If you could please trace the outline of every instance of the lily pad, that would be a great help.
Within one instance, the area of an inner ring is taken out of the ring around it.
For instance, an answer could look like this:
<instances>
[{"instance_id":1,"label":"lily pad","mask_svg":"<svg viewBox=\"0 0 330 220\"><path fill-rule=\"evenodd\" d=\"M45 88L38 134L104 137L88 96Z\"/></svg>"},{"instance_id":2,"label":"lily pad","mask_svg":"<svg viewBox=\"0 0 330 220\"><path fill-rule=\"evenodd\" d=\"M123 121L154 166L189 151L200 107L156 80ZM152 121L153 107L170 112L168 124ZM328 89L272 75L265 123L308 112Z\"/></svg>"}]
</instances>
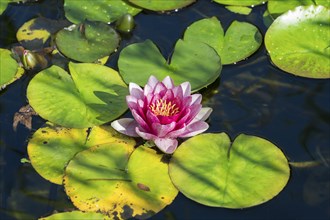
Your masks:
<instances>
[{"instance_id":1,"label":"lily pad","mask_svg":"<svg viewBox=\"0 0 330 220\"><path fill-rule=\"evenodd\" d=\"M208 206L232 208L242 208L254 206L265 202L271 199L275 196L284 188L288 181L290 174L288 162L282 151L269 141L258 137L241 134L231 143L229 137L224 133L216 134L204 134L193 137L182 143L178 149L174 153L169 165L169 174L174 184L184 195L193 200Z\"/></svg>"},{"instance_id":2,"label":"lily pad","mask_svg":"<svg viewBox=\"0 0 330 220\"><path fill-rule=\"evenodd\" d=\"M177 85L188 80L191 84L192 90L196 91L214 82L219 76L222 68L219 56L217 54L214 49L203 43L199 42L192 42L180 40L177 41L171 60L170 64L166 61L157 47L151 40L143 41L145 42L132 44L126 47L121 51L118 63L120 74L126 83L135 82L141 86L145 85L150 75L153 75L160 79L170 76Z\"/></svg>"},{"instance_id":3,"label":"lily pad","mask_svg":"<svg viewBox=\"0 0 330 220\"><path fill-rule=\"evenodd\" d=\"M289 0L291 1L285 0L269 0L267 5L267 9L269 13L274 19L278 17L280 15L299 6L307 6L316 4L318 5L322 5L328 7L330 7L330 1L326 0Z\"/></svg>"},{"instance_id":4,"label":"lily pad","mask_svg":"<svg viewBox=\"0 0 330 220\"><path fill-rule=\"evenodd\" d=\"M120 37L116 31L110 26L105 23L101 22L91 21L85 21L78 25L73 25L58 32L55 39L56 44L59 51L66 56L77 61L84 62L94 62L106 56L108 56L117 49L120 41Z\"/></svg>"},{"instance_id":5,"label":"lily pad","mask_svg":"<svg viewBox=\"0 0 330 220\"><path fill-rule=\"evenodd\" d=\"M24 69L20 67L15 59L11 56L12 54L10 50L0 48L0 64L1 62L0 69L0 89L15 81L16 80L21 77L24 72Z\"/></svg>"},{"instance_id":6,"label":"lily pad","mask_svg":"<svg viewBox=\"0 0 330 220\"><path fill-rule=\"evenodd\" d=\"M272 61L276 66L285 71L299 76L311 78L330 78L330 56L329 29L330 21L329 17L330 9L323 6L300 6L293 10L283 14L274 21L266 32L265 40L265 44Z\"/></svg>"},{"instance_id":7,"label":"lily pad","mask_svg":"<svg viewBox=\"0 0 330 220\"><path fill-rule=\"evenodd\" d=\"M28 154L32 165L37 172L44 178L55 184L62 184L65 167L69 161L75 154L92 146L107 143L119 143L124 142L130 146L134 146L135 142L133 139L118 133L109 126L94 127L90 129L79 129L59 127L49 123L37 130L33 135L28 144Z\"/></svg>"},{"instance_id":8,"label":"lily pad","mask_svg":"<svg viewBox=\"0 0 330 220\"><path fill-rule=\"evenodd\" d=\"M69 68L71 76L64 70L57 66L53 66L40 72L31 80L27 89L27 95L29 102L32 107L41 117L61 126L77 128L83 128L103 124L117 118L127 110L127 106L125 98L128 93L127 86L116 71L108 67L96 64L80 63L82 64L69 63Z\"/></svg>"},{"instance_id":9,"label":"lily pad","mask_svg":"<svg viewBox=\"0 0 330 220\"><path fill-rule=\"evenodd\" d=\"M262 42L262 36L257 27L249 23L245 22L233 21L227 30L225 36L220 21L215 17L200 20L195 22L186 29L184 36L184 40L204 42L214 48L220 56L222 64L229 64L237 62L246 58L254 53L260 46Z\"/></svg>"},{"instance_id":10,"label":"lily pad","mask_svg":"<svg viewBox=\"0 0 330 220\"><path fill-rule=\"evenodd\" d=\"M162 1L160 4L159 0L127 0L131 3L142 8L154 11L168 11L182 8L187 6L195 2L197 0L184 0L166 1Z\"/></svg>"},{"instance_id":11,"label":"lily pad","mask_svg":"<svg viewBox=\"0 0 330 220\"><path fill-rule=\"evenodd\" d=\"M3 12L3 10L4 12L7 7L8 3L12 2L12 0L1 0L0 3L0 16Z\"/></svg>"},{"instance_id":12,"label":"lily pad","mask_svg":"<svg viewBox=\"0 0 330 220\"><path fill-rule=\"evenodd\" d=\"M266 0L238 0L240 1L236 0L215 0L213 1L221 4L229 5L240 6L254 6L258 5L263 4L268 1Z\"/></svg>"},{"instance_id":13,"label":"lily pad","mask_svg":"<svg viewBox=\"0 0 330 220\"><path fill-rule=\"evenodd\" d=\"M250 14L252 10L251 8L243 6L233 6L229 5L231 6L226 6L225 8L234 13L246 15Z\"/></svg>"},{"instance_id":14,"label":"lily pad","mask_svg":"<svg viewBox=\"0 0 330 220\"><path fill-rule=\"evenodd\" d=\"M71 212L55 213L55 214L45 217L39 218L39 220L65 220L63 219L72 220L104 220L111 219L100 213L91 212L73 211Z\"/></svg>"},{"instance_id":15,"label":"lily pad","mask_svg":"<svg viewBox=\"0 0 330 220\"><path fill-rule=\"evenodd\" d=\"M64 178L64 184L66 192L76 207L83 211L98 212L105 214L114 219L126 219L131 218L144 219L149 217L160 211L167 205L171 203L178 193L177 189L173 185L168 174L168 164L162 160L163 154L159 154L153 149L143 146L138 147L131 155L133 148L122 143L116 143L110 145L106 144L101 146L96 146L79 153L72 159L66 168L66 174Z\"/></svg>"},{"instance_id":16,"label":"lily pad","mask_svg":"<svg viewBox=\"0 0 330 220\"><path fill-rule=\"evenodd\" d=\"M138 14L142 9L135 7L127 2L126 0L105 0L89 1L69 0L65 0L64 5L65 14L68 19L73 23L77 24L86 20L101 21L107 23L113 22L125 14L129 14L134 15Z\"/></svg>"},{"instance_id":17,"label":"lily pad","mask_svg":"<svg viewBox=\"0 0 330 220\"><path fill-rule=\"evenodd\" d=\"M69 25L69 22L66 20L54 20L42 17L38 17L30 20L23 24L18 30L16 34L16 37L18 41L22 44L24 48L32 50L35 49L39 49L43 48L48 41L51 35L54 34L61 29Z\"/></svg>"}]
</instances>

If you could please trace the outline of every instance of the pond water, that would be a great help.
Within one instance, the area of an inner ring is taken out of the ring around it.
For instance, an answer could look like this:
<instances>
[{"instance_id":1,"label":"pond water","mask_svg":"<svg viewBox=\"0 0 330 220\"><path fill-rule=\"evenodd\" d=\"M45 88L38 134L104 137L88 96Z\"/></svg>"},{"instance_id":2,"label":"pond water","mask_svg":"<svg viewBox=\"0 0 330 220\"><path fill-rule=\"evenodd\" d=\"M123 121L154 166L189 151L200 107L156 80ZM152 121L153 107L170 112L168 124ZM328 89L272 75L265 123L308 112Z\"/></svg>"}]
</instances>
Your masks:
<instances>
[{"instance_id":1,"label":"pond water","mask_svg":"<svg viewBox=\"0 0 330 220\"><path fill-rule=\"evenodd\" d=\"M290 219L330 219L330 80L309 79L295 76L284 72L272 65L264 44L258 51L247 59L236 64L224 66L219 79L203 92L203 104L214 109L209 120L210 127L208 132L227 132L233 140L238 135L243 133L262 137L272 142L282 150L290 162L321 161L320 165L303 167L291 166L291 176L288 184L280 194L270 201L255 207L237 210L202 206L179 193L173 203L150 219ZM40 177L31 166L20 162L21 158L27 158L27 143L33 132L43 125L45 121L36 115L32 117L32 131L19 124L15 132L13 126L13 119L16 112L27 104L26 91L27 86L34 73L30 72L0 92L0 207L0 220L23 219L35 219L59 211L71 210L73 207L64 192L63 187L52 184ZM123 39L118 52L112 55L106 65L117 69L118 54L124 46L150 38L158 46L165 57L170 55L176 42L182 35L187 26L198 19L215 16L220 20L225 30L233 20L247 21L257 26L264 36L267 29L263 21L264 5L254 7L252 13L246 16L230 12L223 6L207 0L200 0L191 6L170 14L140 13L135 17L136 27L132 35ZM22 24L30 19L39 15L54 19L61 18L64 14L61 0L44 0L37 4L23 5L10 5L0 18L0 48L9 48L16 42L15 33Z\"/></svg>"}]
</instances>

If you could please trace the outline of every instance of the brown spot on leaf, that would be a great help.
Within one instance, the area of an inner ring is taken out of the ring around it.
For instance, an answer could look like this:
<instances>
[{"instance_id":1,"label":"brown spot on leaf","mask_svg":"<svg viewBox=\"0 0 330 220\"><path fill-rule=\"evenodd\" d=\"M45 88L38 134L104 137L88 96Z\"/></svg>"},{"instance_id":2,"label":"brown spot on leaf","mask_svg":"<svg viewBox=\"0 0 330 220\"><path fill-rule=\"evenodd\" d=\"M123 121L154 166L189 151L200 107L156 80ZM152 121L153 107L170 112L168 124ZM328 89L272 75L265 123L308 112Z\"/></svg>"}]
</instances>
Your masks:
<instances>
[{"instance_id":1,"label":"brown spot on leaf","mask_svg":"<svg viewBox=\"0 0 330 220\"><path fill-rule=\"evenodd\" d=\"M141 183L137 183L137 187L141 190L146 191L150 191L150 188L147 186Z\"/></svg>"}]
</instances>

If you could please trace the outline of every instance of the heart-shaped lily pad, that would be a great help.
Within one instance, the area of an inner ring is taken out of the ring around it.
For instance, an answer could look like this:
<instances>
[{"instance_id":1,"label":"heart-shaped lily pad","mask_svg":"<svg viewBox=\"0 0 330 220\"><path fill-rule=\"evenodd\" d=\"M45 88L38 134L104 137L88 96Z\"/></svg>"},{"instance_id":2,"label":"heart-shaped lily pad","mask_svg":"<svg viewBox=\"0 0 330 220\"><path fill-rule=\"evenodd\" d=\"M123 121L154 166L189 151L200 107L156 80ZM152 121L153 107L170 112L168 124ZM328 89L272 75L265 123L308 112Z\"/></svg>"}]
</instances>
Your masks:
<instances>
[{"instance_id":1,"label":"heart-shaped lily pad","mask_svg":"<svg viewBox=\"0 0 330 220\"><path fill-rule=\"evenodd\" d=\"M182 8L187 6L195 2L197 0L181 0L169 1L165 1L159 2L159 0L127 0L137 6L141 7L142 8L154 11L168 11Z\"/></svg>"},{"instance_id":2,"label":"heart-shaped lily pad","mask_svg":"<svg viewBox=\"0 0 330 220\"><path fill-rule=\"evenodd\" d=\"M66 168L64 180L64 184L66 192L76 207L83 211L99 212L105 214L114 219L126 219L130 218L145 219L157 213L167 205L171 203L178 193L177 189L173 185L168 174L168 165L163 158L164 154L159 154L153 149L143 146L138 147L131 155L132 148L122 143L115 143L92 147L79 153L72 159Z\"/></svg>"},{"instance_id":3,"label":"heart-shaped lily pad","mask_svg":"<svg viewBox=\"0 0 330 220\"><path fill-rule=\"evenodd\" d=\"M73 211L71 212L55 213L55 214L45 217L39 218L39 220L66 220L64 219L71 220L109 220L111 219L107 216L100 213L91 212Z\"/></svg>"},{"instance_id":4,"label":"heart-shaped lily pad","mask_svg":"<svg viewBox=\"0 0 330 220\"><path fill-rule=\"evenodd\" d=\"M116 71L108 67L96 64L82 63L81 64L69 63L69 68L71 76L64 70L57 66L53 66L40 72L31 80L27 90L27 96L30 104L37 113L42 117L56 124L67 127L82 128L103 124L117 118L127 110L127 106L125 98L128 93L127 86Z\"/></svg>"},{"instance_id":5,"label":"heart-shaped lily pad","mask_svg":"<svg viewBox=\"0 0 330 220\"><path fill-rule=\"evenodd\" d=\"M261 4L263 4L268 0L215 0L213 1L221 4L229 5L240 6L253 6Z\"/></svg>"},{"instance_id":6,"label":"heart-shaped lily pad","mask_svg":"<svg viewBox=\"0 0 330 220\"><path fill-rule=\"evenodd\" d=\"M150 75L153 75L160 79L170 76L176 84L179 84L186 81L190 82L193 91L203 88L215 81L219 76L222 68L219 57L214 49L203 43L178 40L175 47L174 52L171 58L171 62L169 65L154 43L147 39L145 42L132 44L124 48L121 52L118 63L120 74L126 83L133 82L143 86L145 85Z\"/></svg>"},{"instance_id":7,"label":"heart-shaped lily pad","mask_svg":"<svg viewBox=\"0 0 330 220\"><path fill-rule=\"evenodd\" d=\"M220 56L222 64L229 64L237 62L246 58L255 52L260 46L262 42L262 36L258 29L253 25L249 23L245 22L233 21L227 30L225 36L220 21L215 17L200 20L195 22L186 29L184 36L184 40L204 42L214 48Z\"/></svg>"},{"instance_id":8,"label":"heart-shaped lily pad","mask_svg":"<svg viewBox=\"0 0 330 220\"><path fill-rule=\"evenodd\" d=\"M68 19L72 22L77 24L86 20L100 21L108 23L112 22L116 20L125 14L129 14L134 15L138 14L142 9L135 7L127 2L126 0L101 0L91 1L69 0L65 0L64 5L65 14Z\"/></svg>"},{"instance_id":9,"label":"heart-shaped lily pad","mask_svg":"<svg viewBox=\"0 0 330 220\"><path fill-rule=\"evenodd\" d=\"M136 144L133 139L118 133L109 126L94 127L90 129L79 129L59 127L49 124L37 130L33 135L28 144L28 154L32 165L37 172L44 178L55 184L62 184L65 167L69 161L75 154L92 146L107 143L119 143L123 142L132 147Z\"/></svg>"},{"instance_id":10,"label":"heart-shaped lily pad","mask_svg":"<svg viewBox=\"0 0 330 220\"><path fill-rule=\"evenodd\" d=\"M242 208L254 206L265 202L271 199L275 196L284 188L288 181L290 174L288 162L282 151L269 141L258 137L241 134L231 143L229 137L224 133L216 134L204 134L196 136L182 143L178 149L174 153L169 165L169 174L174 184L184 195L193 200L208 206L232 208Z\"/></svg>"},{"instance_id":11,"label":"heart-shaped lily pad","mask_svg":"<svg viewBox=\"0 0 330 220\"><path fill-rule=\"evenodd\" d=\"M61 29L69 25L69 22L66 20L53 20L46 18L42 17L38 17L30 20L23 24L18 30L16 34L16 36L17 40L21 43L24 48L32 50L35 49L40 49L44 47L46 42L48 42L48 40L52 34L54 34Z\"/></svg>"},{"instance_id":12,"label":"heart-shaped lily pad","mask_svg":"<svg viewBox=\"0 0 330 220\"><path fill-rule=\"evenodd\" d=\"M285 71L295 75L312 78L330 78L330 54L329 31L330 22L329 17L330 9L323 6L300 6L291 11L287 12L278 17L270 26L266 33L265 40L265 44L272 61L276 66Z\"/></svg>"},{"instance_id":13,"label":"heart-shaped lily pad","mask_svg":"<svg viewBox=\"0 0 330 220\"><path fill-rule=\"evenodd\" d=\"M16 60L12 57L12 54L10 50L0 48L0 89L13 82L19 78L21 77L24 72L24 69L19 66Z\"/></svg>"},{"instance_id":14,"label":"heart-shaped lily pad","mask_svg":"<svg viewBox=\"0 0 330 220\"><path fill-rule=\"evenodd\" d=\"M69 58L82 62L94 62L106 56L108 56L115 51L118 46L120 41L120 37L116 31L110 26L103 22L89 21L87 20L82 23L78 25L73 25L58 32L55 39L56 44L59 51Z\"/></svg>"}]
</instances>

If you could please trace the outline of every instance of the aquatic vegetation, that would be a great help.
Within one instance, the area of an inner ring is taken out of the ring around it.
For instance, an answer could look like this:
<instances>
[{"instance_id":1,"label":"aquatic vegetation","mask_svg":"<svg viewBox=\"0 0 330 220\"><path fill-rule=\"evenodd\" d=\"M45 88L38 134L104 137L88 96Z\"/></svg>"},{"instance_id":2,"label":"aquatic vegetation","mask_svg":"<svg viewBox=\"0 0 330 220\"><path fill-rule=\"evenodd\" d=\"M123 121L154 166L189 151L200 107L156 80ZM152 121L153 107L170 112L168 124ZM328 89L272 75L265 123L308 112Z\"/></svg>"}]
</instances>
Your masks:
<instances>
[{"instance_id":1,"label":"aquatic vegetation","mask_svg":"<svg viewBox=\"0 0 330 220\"><path fill-rule=\"evenodd\" d=\"M167 48L150 38L145 38L141 32L141 24L133 17L142 12L145 17L178 12L184 19L184 10L197 1L193 0L166 1L162 4L155 0L111 0L85 1L65 0L63 6L63 19L54 20L42 17L30 18L21 25L16 34L17 42L10 50L0 48L1 71L0 86L10 90L10 84L26 73L31 75L26 89L27 111L32 111L26 117L15 115L13 124L15 131L20 122L31 130L33 117L40 117L46 124L35 130L28 142L28 160L36 172L52 183L63 186L67 195L77 211L51 215L42 219L66 218L127 219L132 218L143 219L151 217L173 202L178 193L205 206L239 209L255 206L269 201L284 189L290 177L290 169L288 160L280 148L267 139L249 134L240 133L232 139L226 132L203 133L212 125L214 129L222 130L212 118L212 109L202 93L217 82L216 87L226 85L222 81L221 72L224 67L236 68L236 62L246 62L264 45L269 55L265 59L284 71L301 77L323 79L330 78L329 55L329 3L323 0L307 1L269 1L265 14L270 18L266 31L251 23L233 19L223 22L220 16L208 17L201 15L202 19L196 20L180 29L180 35ZM233 1L214 0L214 5L223 4L221 10L237 12L244 16L253 12L255 6L267 2L262 0ZM3 1L0 5L0 13L4 10L11 1ZM260 79L260 84L273 85L271 80ZM259 88L251 87L248 92ZM215 94L207 91L209 97ZM136 30L140 35L134 36Z\"/></svg>"},{"instance_id":2,"label":"aquatic vegetation","mask_svg":"<svg viewBox=\"0 0 330 220\"><path fill-rule=\"evenodd\" d=\"M195 94L191 95L191 89L189 81L176 86L170 77L165 77L161 83L157 78L151 76L148 81L143 90L135 83L130 83L129 86L130 95L126 97L128 105L135 119L125 118L117 120L111 123L112 127L120 132L133 137L139 136L146 140L153 141L158 148L162 151L169 154L173 153L176 149L178 145L177 138L191 137L207 130L208 125L205 121L211 113L213 109L206 107L202 108L201 101L203 97L199 94Z\"/></svg>"}]
</instances>

